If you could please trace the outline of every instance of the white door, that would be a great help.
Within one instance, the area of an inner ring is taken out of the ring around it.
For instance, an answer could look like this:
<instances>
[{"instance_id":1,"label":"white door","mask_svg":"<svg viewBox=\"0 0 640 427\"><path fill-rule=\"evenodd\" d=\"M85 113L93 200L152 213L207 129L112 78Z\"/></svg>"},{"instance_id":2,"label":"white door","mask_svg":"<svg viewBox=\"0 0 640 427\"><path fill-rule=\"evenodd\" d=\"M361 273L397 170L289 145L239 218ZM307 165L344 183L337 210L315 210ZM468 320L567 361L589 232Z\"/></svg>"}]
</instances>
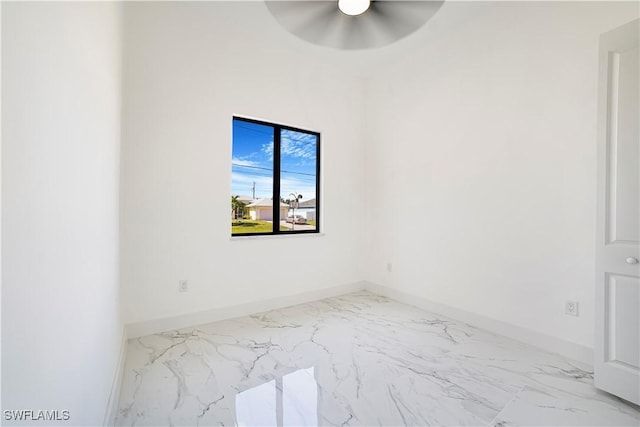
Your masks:
<instances>
[{"instance_id":1,"label":"white door","mask_svg":"<svg viewBox=\"0 0 640 427\"><path fill-rule=\"evenodd\" d=\"M636 404L640 404L640 291L640 245L640 134L639 130L640 114L639 104L640 92L639 55L640 21L636 20L601 36L600 41L600 58L598 154L598 190L596 308L595 312L596 338L594 350L595 386Z\"/></svg>"}]
</instances>

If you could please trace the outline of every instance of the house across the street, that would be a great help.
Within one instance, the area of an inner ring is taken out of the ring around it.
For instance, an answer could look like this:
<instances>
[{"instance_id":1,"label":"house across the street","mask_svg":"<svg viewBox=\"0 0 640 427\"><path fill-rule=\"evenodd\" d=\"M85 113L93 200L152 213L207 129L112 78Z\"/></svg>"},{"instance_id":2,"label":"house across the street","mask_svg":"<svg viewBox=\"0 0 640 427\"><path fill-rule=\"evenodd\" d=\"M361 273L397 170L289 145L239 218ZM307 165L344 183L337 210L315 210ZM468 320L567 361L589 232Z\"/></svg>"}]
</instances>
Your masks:
<instances>
[{"instance_id":1,"label":"house across the street","mask_svg":"<svg viewBox=\"0 0 640 427\"><path fill-rule=\"evenodd\" d=\"M273 201L269 198L262 198L254 201L246 206L250 219L254 220L258 220L269 221L273 220ZM286 218L289 208L288 204L280 202L280 218Z\"/></svg>"},{"instance_id":2,"label":"house across the street","mask_svg":"<svg viewBox=\"0 0 640 427\"><path fill-rule=\"evenodd\" d=\"M295 215L301 215L308 221L312 220L316 220L316 199L314 198L306 201L300 202L298 206L295 210ZM290 215L292 212L290 208Z\"/></svg>"}]
</instances>

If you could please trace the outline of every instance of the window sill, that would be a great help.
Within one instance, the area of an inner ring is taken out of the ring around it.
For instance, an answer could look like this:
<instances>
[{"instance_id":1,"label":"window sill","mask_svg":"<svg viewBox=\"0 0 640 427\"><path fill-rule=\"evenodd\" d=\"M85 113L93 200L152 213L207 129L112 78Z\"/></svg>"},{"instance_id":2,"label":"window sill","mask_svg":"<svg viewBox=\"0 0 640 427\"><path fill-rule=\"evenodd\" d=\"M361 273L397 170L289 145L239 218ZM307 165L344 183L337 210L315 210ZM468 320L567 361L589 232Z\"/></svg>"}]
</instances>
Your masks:
<instances>
[{"instance_id":1,"label":"window sill","mask_svg":"<svg viewBox=\"0 0 640 427\"><path fill-rule=\"evenodd\" d=\"M273 239L304 238L313 238L324 237L325 233L321 232L319 233L300 233L284 234L262 235L257 235L235 236L230 236L230 241L256 240L257 239Z\"/></svg>"}]
</instances>

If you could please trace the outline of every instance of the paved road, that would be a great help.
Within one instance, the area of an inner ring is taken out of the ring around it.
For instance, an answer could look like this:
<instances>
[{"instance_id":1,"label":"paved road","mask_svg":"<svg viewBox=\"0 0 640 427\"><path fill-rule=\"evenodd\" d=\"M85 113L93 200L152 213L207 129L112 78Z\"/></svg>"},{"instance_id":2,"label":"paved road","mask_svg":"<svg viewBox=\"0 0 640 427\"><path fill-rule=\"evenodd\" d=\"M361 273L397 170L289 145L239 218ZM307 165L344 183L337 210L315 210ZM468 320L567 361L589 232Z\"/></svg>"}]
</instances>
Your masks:
<instances>
[{"instance_id":1,"label":"paved road","mask_svg":"<svg viewBox=\"0 0 640 427\"><path fill-rule=\"evenodd\" d=\"M315 226L303 224L296 224L294 225L285 221L280 221L281 226L291 229L293 225L295 231L296 230L315 230Z\"/></svg>"}]
</instances>

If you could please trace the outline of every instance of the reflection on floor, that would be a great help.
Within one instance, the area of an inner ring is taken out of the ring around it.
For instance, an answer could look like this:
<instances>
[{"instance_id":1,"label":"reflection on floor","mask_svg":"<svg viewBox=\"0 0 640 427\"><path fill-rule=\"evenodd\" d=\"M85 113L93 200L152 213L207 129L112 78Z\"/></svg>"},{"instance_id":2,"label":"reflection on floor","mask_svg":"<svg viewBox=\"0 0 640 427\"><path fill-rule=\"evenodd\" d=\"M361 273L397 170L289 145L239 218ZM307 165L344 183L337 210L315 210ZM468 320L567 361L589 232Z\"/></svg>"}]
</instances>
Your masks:
<instances>
[{"instance_id":1,"label":"reflection on floor","mask_svg":"<svg viewBox=\"0 0 640 427\"><path fill-rule=\"evenodd\" d=\"M277 425L296 426L306 426L318 424L317 411L318 406L317 398L318 394L317 383L315 379L314 368L299 369L270 381L238 393L235 399L235 410L238 426L273 426Z\"/></svg>"},{"instance_id":2,"label":"reflection on floor","mask_svg":"<svg viewBox=\"0 0 640 427\"><path fill-rule=\"evenodd\" d=\"M639 410L593 388L592 372L579 363L368 292L359 292L338 297L259 314L131 340L129 344L117 425L247 425L323 425L342 426L371 425L504 426L508 425L639 426Z\"/></svg>"}]
</instances>

